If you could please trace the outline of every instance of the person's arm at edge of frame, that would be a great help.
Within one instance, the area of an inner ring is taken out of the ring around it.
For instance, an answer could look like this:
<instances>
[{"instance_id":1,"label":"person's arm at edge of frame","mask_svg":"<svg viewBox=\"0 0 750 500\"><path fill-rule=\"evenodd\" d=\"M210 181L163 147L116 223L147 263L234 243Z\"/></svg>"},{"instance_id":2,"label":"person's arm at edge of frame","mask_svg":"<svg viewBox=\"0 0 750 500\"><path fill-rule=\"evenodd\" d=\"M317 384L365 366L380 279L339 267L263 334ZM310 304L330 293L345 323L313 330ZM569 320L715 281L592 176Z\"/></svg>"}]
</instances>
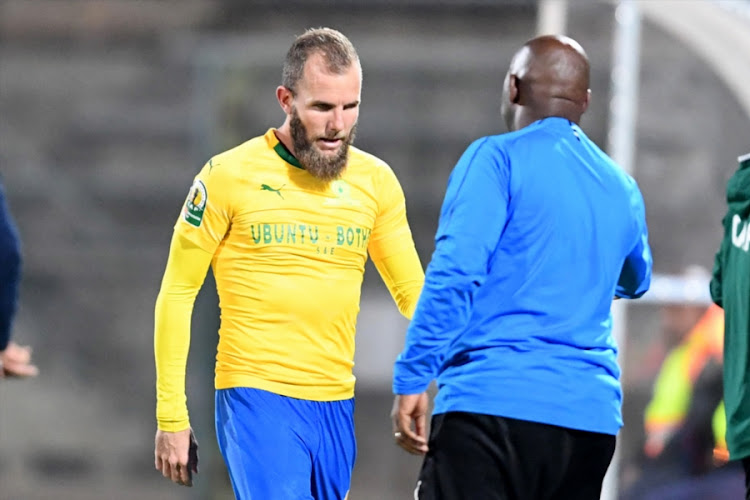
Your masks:
<instances>
[{"instance_id":1,"label":"person's arm at edge of frame","mask_svg":"<svg viewBox=\"0 0 750 500\"><path fill-rule=\"evenodd\" d=\"M0 183L0 262L4 263L0 269L0 377L32 377L38 375L38 368L31 363L31 347L17 344L11 340L11 331L17 307L22 267L22 260L20 240L5 199L3 188Z\"/></svg>"},{"instance_id":2,"label":"person's arm at edge of frame","mask_svg":"<svg viewBox=\"0 0 750 500\"><path fill-rule=\"evenodd\" d=\"M436 247L425 277L425 282L414 317L407 331L406 343L394 366L393 389L395 397L392 413L394 436L398 444L410 453L423 454L427 452L426 413L428 402L426 390L436 375L446 348L455 336L466 326L471 310L472 296L486 279L489 260L496 247L505 225L507 214L509 171L503 150L481 138L470 146L459 161L451 175L442 209L436 240ZM504 203L486 203L486 200L503 200Z\"/></svg>"},{"instance_id":3,"label":"person's arm at edge of frame","mask_svg":"<svg viewBox=\"0 0 750 500\"><path fill-rule=\"evenodd\" d=\"M155 439L155 467L177 484L191 486L191 477L187 467L191 432L185 396L185 374L190 341L190 329L193 304L203 282L212 259L212 254L202 249L187 239L175 233L172 238L167 264L155 308L154 348L156 369L157 415L158 428ZM197 472L197 466L192 472Z\"/></svg>"},{"instance_id":4,"label":"person's arm at edge of frame","mask_svg":"<svg viewBox=\"0 0 750 500\"><path fill-rule=\"evenodd\" d=\"M633 247L626 258L616 287L615 298L637 299L647 292L650 286L652 271L653 261L648 239L648 231L645 214L645 206L641 193L633 180L634 187L631 197L632 209L638 224L638 236Z\"/></svg>"}]
</instances>

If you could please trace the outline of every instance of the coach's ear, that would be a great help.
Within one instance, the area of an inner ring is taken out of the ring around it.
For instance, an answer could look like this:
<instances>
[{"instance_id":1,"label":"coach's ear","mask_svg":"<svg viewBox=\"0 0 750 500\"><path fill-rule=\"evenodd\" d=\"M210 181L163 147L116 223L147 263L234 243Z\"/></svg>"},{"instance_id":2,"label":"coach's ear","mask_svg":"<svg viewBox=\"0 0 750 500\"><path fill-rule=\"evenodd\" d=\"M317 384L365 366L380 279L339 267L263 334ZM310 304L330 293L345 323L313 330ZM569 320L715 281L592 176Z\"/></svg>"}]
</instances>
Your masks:
<instances>
[{"instance_id":1,"label":"coach's ear","mask_svg":"<svg viewBox=\"0 0 750 500\"><path fill-rule=\"evenodd\" d=\"M511 104L518 104L520 99L520 95L519 88L520 81L518 77L514 74L510 74L508 78L508 99Z\"/></svg>"},{"instance_id":2,"label":"coach's ear","mask_svg":"<svg viewBox=\"0 0 750 500\"><path fill-rule=\"evenodd\" d=\"M293 104L294 95L292 91L283 85L279 85L276 90L276 96L279 103L285 114L290 115L292 110Z\"/></svg>"},{"instance_id":3,"label":"coach's ear","mask_svg":"<svg viewBox=\"0 0 750 500\"><path fill-rule=\"evenodd\" d=\"M587 89L586 94L585 100L584 101L581 105L582 109L582 113L585 113L589 106L591 101L591 95L592 97L591 89Z\"/></svg>"}]
</instances>

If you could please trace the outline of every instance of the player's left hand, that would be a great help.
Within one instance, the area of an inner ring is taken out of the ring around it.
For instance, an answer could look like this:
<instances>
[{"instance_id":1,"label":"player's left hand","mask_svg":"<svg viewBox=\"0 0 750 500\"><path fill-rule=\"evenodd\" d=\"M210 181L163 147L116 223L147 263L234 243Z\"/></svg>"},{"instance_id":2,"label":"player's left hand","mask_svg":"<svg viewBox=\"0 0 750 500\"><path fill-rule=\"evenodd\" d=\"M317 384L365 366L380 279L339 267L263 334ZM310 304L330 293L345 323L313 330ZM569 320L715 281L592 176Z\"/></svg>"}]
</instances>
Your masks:
<instances>
[{"instance_id":1,"label":"player's left hand","mask_svg":"<svg viewBox=\"0 0 750 500\"><path fill-rule=\"evenodd\" d=\"M0 377L14 377L18 378L35 377L38 373L38 369L32 362L31 356L32 352L31 347L18 345L14 342L9 342L5 350L0 351Z\"/></svg>"},{"instance_id":2,"label":"player's left hand","mask_svg":"<svg viewBox=\"0 0 750 500\"><path fill-rule=\"evenodd\" d=\"M428 451L426 431L426 423L429 399L426 391L420 394L408 395L396 395L391 415L393 426L393 434L397 444L408 452L417 455L424 455Z\"/></svg>"}]
</instances>

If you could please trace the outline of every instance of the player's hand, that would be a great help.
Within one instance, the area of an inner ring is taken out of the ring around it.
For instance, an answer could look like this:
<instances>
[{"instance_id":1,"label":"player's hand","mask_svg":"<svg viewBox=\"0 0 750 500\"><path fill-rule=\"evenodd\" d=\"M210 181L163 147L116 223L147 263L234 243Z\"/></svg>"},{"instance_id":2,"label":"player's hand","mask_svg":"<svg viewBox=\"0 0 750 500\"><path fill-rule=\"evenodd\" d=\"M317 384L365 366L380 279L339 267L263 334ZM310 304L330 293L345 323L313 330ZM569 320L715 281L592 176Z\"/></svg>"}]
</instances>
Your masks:
<instances>
[{"instance_id":1,"label":"player's hand","mask_svg":"<svg viewBox=\"0 0 750 500\"><path fill-rule=\"evenodd\" d=\"M189 428L183 431L171 432L157 430L155 438L155 468L162 472L163 476L169 478L178 485L192 486L192 474L198 472L197 445L192 434L192 430Z\"/></svg>"},{"instance_id":2,"label":"player's hand","mask_svg":"<svg viewBox=\"0 0 750 500\"><path fill-rule=\"evenodd\" d=\"M0 371L0 377L16 377L20 378L35 377L38 373L38 369L31 361L32 350L30 346L23 346L19 345L14 342L10 342L7 346L5 350L0 352L0 367L3 367Z\"/></svg>"},{"instance_id":3,"label":"player's hand","mask_svg":"<svg viewBox=\"0 0 750 500\"><path fill-rule=\"evenodd\" d=\"M409 453L420 455L426 454L428 450L426 431L427 414L429 401L427 391L420 394L408 395L397 395L394 400L394 404L391 414L393 425L394 438L397 444Z\"/></svg>"}]
</instances>

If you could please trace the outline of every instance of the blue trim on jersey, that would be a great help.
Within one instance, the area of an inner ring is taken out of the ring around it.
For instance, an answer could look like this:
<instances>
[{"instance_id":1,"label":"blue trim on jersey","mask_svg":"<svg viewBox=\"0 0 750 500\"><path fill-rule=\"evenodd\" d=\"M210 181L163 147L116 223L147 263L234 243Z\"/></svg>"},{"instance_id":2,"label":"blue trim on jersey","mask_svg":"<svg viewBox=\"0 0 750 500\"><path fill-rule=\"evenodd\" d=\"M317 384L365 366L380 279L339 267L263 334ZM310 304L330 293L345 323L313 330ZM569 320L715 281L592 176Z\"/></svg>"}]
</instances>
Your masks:
<instances>
[{"instance_id":1,"label":"blue trim on jersey","mask_svg":"<svg viewBox=\"0 0 750 500\"><path fill-rule=\"evenodd\" d=\"M355 399L326 402L302 400L283 396L257 389L245 388L216 390L216 428L219 447L226 463L235 495L237 500L285 500L289 499L320 500L343 500L349 490L356 452L353 416Z\"/></svg>"},{"instance_id":2,"label":"blue trim on jersey","mask_svg":"<svg viewBox=\"0 0 750 500\"><path fill-rule=\"evenodd\" d=\"M516 132L481 139L470 145L451 174L442 208L436 244L416 311L407 332L406 344L395 365L393 389L396 394L422 393L435 377L439 388L434 412L467 411L522 419L589 431L616 434L622 423L617 348L611 334L611 304L614 296L637 298L648 290L652 266L642 197L635 181L594 144L578 126L562 118L546 118Z\"/></svg>"}]
</instances>

